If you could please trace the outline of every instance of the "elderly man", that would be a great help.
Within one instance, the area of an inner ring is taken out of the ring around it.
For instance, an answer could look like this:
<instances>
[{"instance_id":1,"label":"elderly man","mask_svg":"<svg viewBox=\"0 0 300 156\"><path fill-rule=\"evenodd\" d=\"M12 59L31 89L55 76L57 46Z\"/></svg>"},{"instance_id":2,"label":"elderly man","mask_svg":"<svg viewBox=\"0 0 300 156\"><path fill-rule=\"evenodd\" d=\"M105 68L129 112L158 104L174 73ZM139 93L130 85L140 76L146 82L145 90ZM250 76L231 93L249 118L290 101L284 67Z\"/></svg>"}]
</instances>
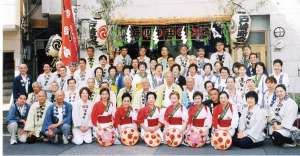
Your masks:
<instances>
[{"instance_id":1,"label":"elderly man","mask_svg":"<svg viewBox=\"0 0 300 156\"><path fill-rule=\"evenodd\" d=\"M162 85L158 88L157 93L157 98L155 104L157 106L160 108L166 108L170 106L171 104L171 102L169 96L171 92L176 91L179 93L180 97L179 101L182 103L182 91L179 85L173 83L174 77L173 73L170 71L168 72L167 72L165 76L166 82L167 83Z\"/></svg>"},{"instance_id":2,"label":"elderly man","mask_svg":"<svg viewBox=\"0 0 300 156\"><path fill-rule=\"evenodd\" d=\"M117 81L119 78L119 77L124 75L123 71L123 67L122 63L118 63L116 67L117 71L116 76Z\"/></svg>"},{"instance_id":3,"label":"elderly man","mask_svg":"<svg viewBox=\"0 0 300 156\"><path fill-rule=\"evenodd\" d=\"M87 54L89 56L85 58L87 63L86 64L86 68L88 69L92 69L94 65L95 66L97 64L99 64L99 60L98 57L94 56L94 47L88 47L87 50Z\"/></svg>"},{"instance_id":4,"label":"elderly man","mask_svg":"<svg viewBox=\"0 0 300 156\"><path fill-rule=\"evenodd\" d=\"M148 92L155 92L155 90L151 88L148 87L150 86L149 79L147 78L143 78L140 83L142 84L142 89L136 92L132 106L136 111L138 113L139 110L147 105L147 98L146 96Z\"/></svg>"},{"instance_id":5,"label":"elderly man","mask_svg":"<svg viewBox=\"0 0 300 156\"><path fill-rule=\"evenodd\" d=\"M108 78L109 72L108 70L110 66L107 61L108 59L106 55L101 55L99 58L99 64L94 65L91 71L92 71L93 75L93 77L94 75L95 77L94 72L97 67L101 67L103 69L102 78L106 78L104 79Z\"/></svg>"},{"instance_id":6,"label":"elderly man","mask_svg":"<svg viewBox=\"0 0 300 156\"><path fill-rule=\"evenodd\" d=\"M188 49L186 45L182 45L180 49L181 54L180 55L176 57L175 62L176 63L180 65L182 70L188 67L189 65L189 60L190 56L188 54L187 56L188 50Z\"/></svg>"},{"instance_id":7,"label":"elderly man","mask_svg":"<svg viewBox=\"0 0 300 156\"><path fill-rule=\"evenodd\" d=\"M26 64L21 64L19 67L20 74L14 78L13 83L13 97L15 101L19 96L20 93L24 93L28 94L33 92L33 90L32 86L33 80L31 76L27 74L28 69Z\"/></svg>"},{"instance_id":8,"label":"elderly man","mask_svg":"<svg viewBox=\"0 0 300 156\"><path fill-rule=\"evenodd\" d=\"M224 51L224 43L219 41L219 42L216 43L216 46L217 52L213 53L210 58L210 62L213 66L214 65L216 61L221 61L223 62L223 66L228 68L230 71L230 73L232 73L232 69L233 63L231 56L229 53Z\"/></svg>"},{"instance_id":9,"label":"elderly man","mask_svg":"<svg viewBox=\"0 0 300 156\"><path fill-rule=\"evenodd\" d=\"M187 89L184 91L183 92L182 96L183 104L186 108L187 110L192 106L194 105L193 95L194 93L195 92L199 90L195 89L195 82L194 78L189 77L186 81Z\"/></svg>"},{"instance_id":10,"label":"elderly man","mask_svg":"<svg viewBox=\"0 0 300 156\"><path fill-rule=\"evenodd\" d=\"M200 67L202 66L198 66L197 64L197 60L196 56L192 55L191 54L189 61L190 66L192 64L193 64L197 65L197 74L201 76L204 76L205 74L204 70ZM188 72L189 68L189 66L183 70L182 75L183 76L186 78L191 74Z\"/></svg>"},{"instance_id":11,"label":"elderly man","mask_svg":"<svg viewBox=\"0 0 300 156\"><path fill-rule=\"evenodd\" d=\"M124 77L124 81L125 87L121 89L120 90L117 97L117 108L121 106L122 104L122 95L125 93L129 93L132 97L134 100L135 95L138 90L137 88L131 85L132 84L132 80L130 76L128 76L128 75ZM132 99L130 105L132 105L133 101Z\"/></svg>"},{"instance_id":12,"label":"elderly man","mask_svg":"<svg viewBox=\"0 0 300 156\"><path fill-rule=\"evenodd\" d=\"M48 92L47 95L47 100L51 102L51 103L56 102L55 95L55 94L58 89L58 83L54 81L55 82L52 82L50 87L51 91L52 92Z\"/></svg>"},{"instance_id":13,"label":"elderly man","mask_svg":"<svg viewBox=\"0 0 300 156\"><path fill-rule=\"evenodd\" d=\"M52 73L51 72L51 67L49 62L45 62L44 61L43 66L44 73L39 75L39 78L38 76L37 81L40 85L42 90L43 90L47 92L51 92L50 87L51 83L56 80L57 76L56 74Z\"/></svg>"},{"instance_id":14,"label":"elderly man","mask_svg":"<svg viewBox=\"0 0 300 156\"><path fill-rule=\"evenodd\" d=\"M36 142L36 140L42 140L47 141L50 139L46 138L43 138L42 134L41 136L40 134L43 124L45 116L46 116L46 112L48 108L52 103L51 102L46 100L47 98L46 92L42 91L41 90L38 94L38 102L35 102L31 107L29 111L24 130L27 131L27 143L31 144L32 143Z\"/></svg>"},{"instance_id":15,"label":"elderly man","mask_svg":"<svg viewBox=\"0 0 300 156\"><path fill-rule=\"evenodd\" d=\"M59 88L57 89L62 90L64 90L62 91L67 92L69 89L67 82L68 79L70 78L67 74L67 68L65 66L61 66L63 67L60 67L59 72L60 70L60 74L61 76L60 77L56 79L56 81L58 84Z\"/></svg>"},{"instance_id":16,"label":"elderly man","mask_svg":"<svg viewBox=\"0 0 300 156\"><path fill-rule=\"evenodd\" d=\"M203 48L199 48L197 54L198 54L197 63L198 68L204 69L203 68L206 63L210 63L210 60L209 59L204 57L205 55L205 49Z\"/></svg>"},{"instance_id":17,"label":"elderly man","mask_svg":"<svg viewBox=\"0 0 300 156\"><path fill-rule=\"evenodd\" d=\"M94 87L95 85L95 79L93 78L89 78L87 83L88 87L90 90L91 94L88 99L89 100L93 102L94 104L95 102L95 100L100 96L99 93L100 92L99 89L98 89Z\"/></svg>"},{"instance_id":18,"label":"elderly man","mask_svg":"<svg viewBox=\"0 0 300 156\"><path fill-rule=\"evenodd\" d=\"M119 56L115 57L114 61L114 65L115 67L118 63L122 63L123 66L128 65L130 66L131 61L131 57L127 54L128 52L128 48L124 46L122 47L121 48L121 55L117 55Z\"/></svg>"},{"instance_id":19,"label":"elderly man","mask_svg":"<svg viewBox=\"0 0 300 156\"><path fill-rule=\"evenodd\" d=\"M80 70L77 70L74 75L74 79L76 79L77 87L78 90L82 88L83 87L87 87L87 82L88 78L91 78L93 76L91 71L88 69L86 69L86 60L82 58L78 60L80 61L79 62Z\"/></svg>"},{"instance_id":20,"label":"elderly man","mask_svg":"<svg viewBox=\"0 0 300 156\"><path fill-rule=\"evenodd\" d=\"M109 96L109 100L113 103L114 106L116 106L116 100L117 102L116 95L110 88L108 82L103 82L101 85L101 89L104 88L106 88L110 90ZM99 102L101 98L100 94L99 97L98 95L96 99L95 102Z\"/></svg>"},{"instance_id":21,"label":"elderly man","mask_svg":"<svg viewBox=\"0 0 300 156\"><path fill-rule=\"evenodd\" d=\"M7 127L10 134L11 135L10 144L17 144L16 135L17 134L19 142L25 143L26 141L26 136L27 134L25 130L24 131L24 126L25 126L27 122L26 122L30 106L29 104L25 103L27 99L27 94L23 93L20 93L18 99L16 100L18 101L11 105L11 106L6 116L6 123L8 123L8 125Z\"/></svg>"},{"instance_id":22,"label":"elderly man","mask_svg":"<svg viewBox=\"0 0 300 156\"><path fill-rule=\"evenodd\" d=\"M35 92L30 93L28 96L26 103L29 103L27 104L31 105L39 100L37 99L38 95L38 94L41 90L40 84L38 82L34 82L32 85L33 91Z\"/></svg>"},{"instance_id":23,"label":"elderly man","mask_svg":"<svg viewBox=\"0 0 300 156\"><path fill-rule=\"evenodd\" d=\"M41 132L42 133L49 137L49 138L53 143L57 143L58 141L58 136L59 134L63 134L62 140L63 139L63 144L68 144L68 135L70 131L71 126L72 112L72 106L70 103L64 102L64 96L65 98L64 91L60 90L56 92L55 99L56 97L56 102L55 102L48 107L44 121Z\"/></svg>"}]
</instances>

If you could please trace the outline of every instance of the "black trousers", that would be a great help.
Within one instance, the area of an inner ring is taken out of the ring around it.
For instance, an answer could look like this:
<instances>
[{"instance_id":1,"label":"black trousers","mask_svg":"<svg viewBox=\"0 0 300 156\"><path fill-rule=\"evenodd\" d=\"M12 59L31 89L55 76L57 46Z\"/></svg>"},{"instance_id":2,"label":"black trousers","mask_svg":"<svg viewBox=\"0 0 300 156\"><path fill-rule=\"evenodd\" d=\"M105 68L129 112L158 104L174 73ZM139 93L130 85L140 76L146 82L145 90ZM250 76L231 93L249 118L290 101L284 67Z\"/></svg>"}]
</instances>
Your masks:
<instances>
[{"instance_id":1,"label":"black trousers","mask_svg":"<svg viewBox=\"0 0 300 156\"><path fill-rule=\"evenodd\" d=\"M244 149L248 149L262 146L263 145L263 141L255 143L253 143L252 139L248 137L245 137L241 139L238 139L236 134L235 134L232 139L233 139L233 144L236 146L238 146Z\"/></svg>"},{"instance_id":2,"label":"black trousers","mask_svg":"<svg viewBox=\"0 0 300 156\"><path fill-rule=\"evenodd\" d=\"M292 140L292 138L285 137L280 133L276 131L273 131L271 139L272 139L273 144L277 145L281 145L280 146L286 143L291 144L295 141Z\"/></svg>"}]
</instances>

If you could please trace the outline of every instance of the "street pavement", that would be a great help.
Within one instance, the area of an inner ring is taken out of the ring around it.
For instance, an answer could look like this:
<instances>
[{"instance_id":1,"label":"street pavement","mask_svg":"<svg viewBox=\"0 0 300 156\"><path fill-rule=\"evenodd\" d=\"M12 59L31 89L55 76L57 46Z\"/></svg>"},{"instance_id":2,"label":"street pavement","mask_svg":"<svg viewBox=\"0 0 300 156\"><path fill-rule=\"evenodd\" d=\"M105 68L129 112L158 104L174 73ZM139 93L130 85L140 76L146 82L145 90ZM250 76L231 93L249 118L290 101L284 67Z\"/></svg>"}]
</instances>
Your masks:
<instances>
[{"instance_id":1,"label":"street pavement","mask_svg":"<svg viewBox=\"0 0 300 156\"><path fill-rule=\"evenodd\" d=\"M182 145L178 147L170 147L167 145L161 145L155 148L147 147L145 143L141 140L134 146L130 147L123 145L115 145L107 147L102 147L95 138L91 144L74 145L71 141L68 145L64 145L60 139L59 144L54 144L50 142L46 142L39 141L33 144L27 144L19 143L11 146L9 141L10 137L6 127L4 124L3 129L4 134L3 139L3 155L300 155L300 145L293 148L285 148L273 145L271 139L266 139L263 146L258 148L250 149L242 149L238 147L232 146L227 150L224 151L216 150L209 144L207 144L200 148L193 148Z\"/></svg>"}]
</instances>

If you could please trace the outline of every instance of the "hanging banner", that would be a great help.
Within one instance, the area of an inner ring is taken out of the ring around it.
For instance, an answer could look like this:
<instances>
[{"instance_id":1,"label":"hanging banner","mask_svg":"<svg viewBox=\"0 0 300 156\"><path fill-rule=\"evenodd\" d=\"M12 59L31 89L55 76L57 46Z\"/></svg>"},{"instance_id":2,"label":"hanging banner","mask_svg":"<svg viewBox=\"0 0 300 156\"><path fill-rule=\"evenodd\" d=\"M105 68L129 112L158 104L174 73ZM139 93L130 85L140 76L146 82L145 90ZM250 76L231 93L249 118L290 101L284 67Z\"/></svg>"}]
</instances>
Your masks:
<instances>
[{"instance_id":1,"label":"hanging banner","mask_svg":"<svg viewBox=\"0 0 300 156\"><path fill-rule=\"evenodd\" d=\"M78 46L78 42L75 24L74 25L74 20L72 11L71 4L70 0L62 0L62 45L61 47L62 49L61 57L63 64L67 65L71 62L77 62Z\"/></svg>"}]
</instances>

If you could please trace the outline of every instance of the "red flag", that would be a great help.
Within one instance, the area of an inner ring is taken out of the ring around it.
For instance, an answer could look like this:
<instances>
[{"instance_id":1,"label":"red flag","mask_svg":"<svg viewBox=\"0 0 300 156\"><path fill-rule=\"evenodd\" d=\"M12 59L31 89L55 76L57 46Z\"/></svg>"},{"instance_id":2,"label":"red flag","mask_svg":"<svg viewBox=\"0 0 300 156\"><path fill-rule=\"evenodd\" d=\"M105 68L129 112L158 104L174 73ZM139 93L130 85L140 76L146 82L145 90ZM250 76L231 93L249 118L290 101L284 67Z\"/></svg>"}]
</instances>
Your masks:
<instances>
[{"instance_id":1,"label":"red flag","mask_svg":"<svg viewBox=\"0 0 300 156\"><path fill-rule=\"evenodd\" d=\"M62 0L62 44L61 48L62 48L61 58L64 65L68 66L70 62L77 62L78 46L78 42L75 24L74 21L70 0Z\"/></svg>"}]
</instances>

